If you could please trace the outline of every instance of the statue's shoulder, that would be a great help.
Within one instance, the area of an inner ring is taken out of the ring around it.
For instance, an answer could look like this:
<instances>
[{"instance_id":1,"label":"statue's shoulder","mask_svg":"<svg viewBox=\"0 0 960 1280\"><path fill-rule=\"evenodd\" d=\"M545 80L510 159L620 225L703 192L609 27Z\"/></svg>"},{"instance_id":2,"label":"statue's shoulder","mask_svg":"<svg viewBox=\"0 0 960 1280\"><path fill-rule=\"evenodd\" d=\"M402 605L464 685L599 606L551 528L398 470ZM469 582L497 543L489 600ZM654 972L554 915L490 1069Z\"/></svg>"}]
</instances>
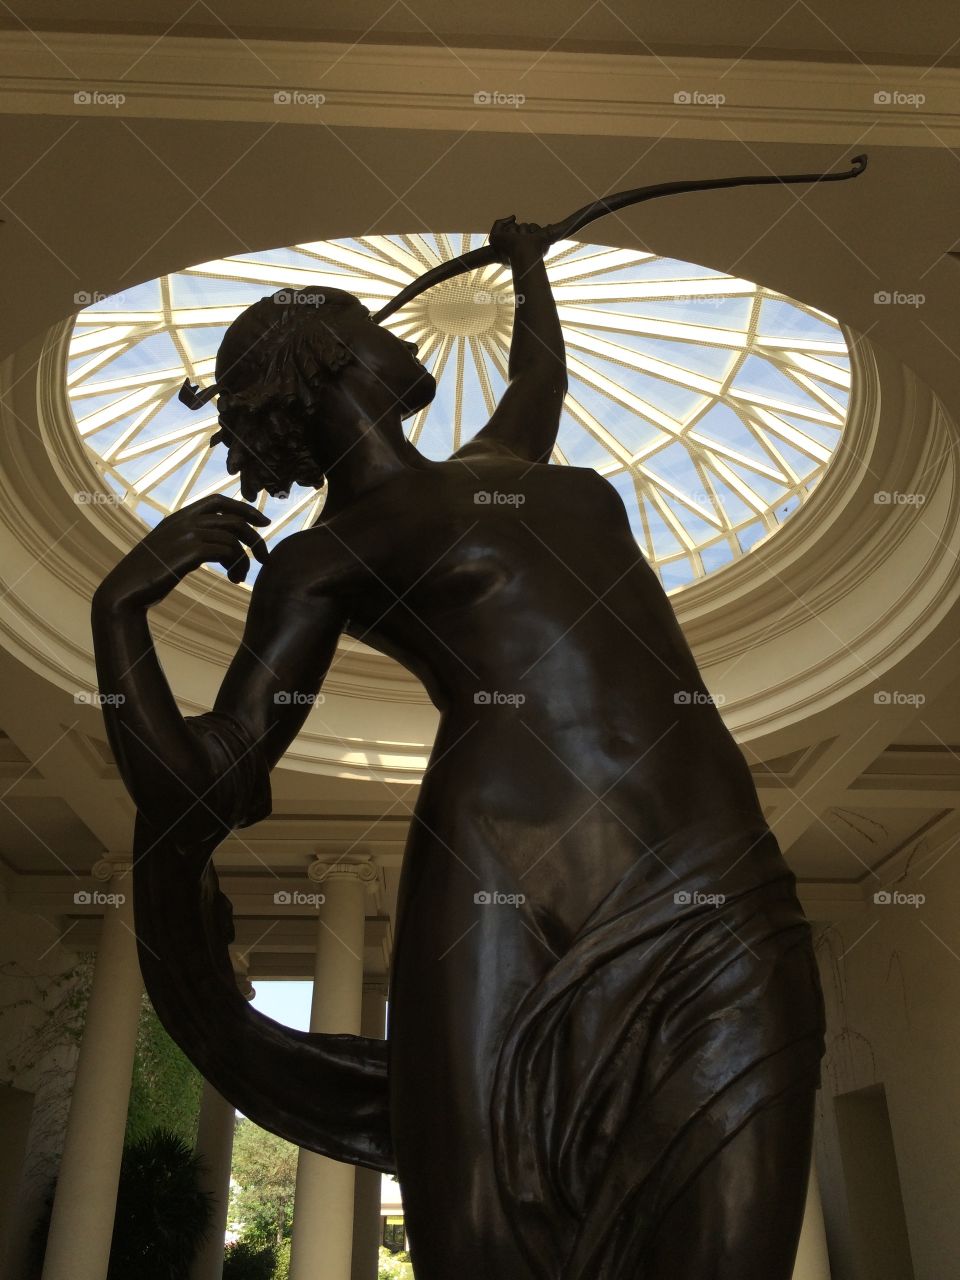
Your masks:
<instances>
[{"instance_id":1,"label":"statue's shoulder","mask_svg":"<svg viewBox=\"0 0 960 1280\"><path fill-rule=\"evenodd\" d=\"M273 546L256 582L261 589L282 596L323 592L341 587L356 574L356 557L349 554L348 546L327 526L320 524L286 535Z\"/></svg>"}]
</instances>

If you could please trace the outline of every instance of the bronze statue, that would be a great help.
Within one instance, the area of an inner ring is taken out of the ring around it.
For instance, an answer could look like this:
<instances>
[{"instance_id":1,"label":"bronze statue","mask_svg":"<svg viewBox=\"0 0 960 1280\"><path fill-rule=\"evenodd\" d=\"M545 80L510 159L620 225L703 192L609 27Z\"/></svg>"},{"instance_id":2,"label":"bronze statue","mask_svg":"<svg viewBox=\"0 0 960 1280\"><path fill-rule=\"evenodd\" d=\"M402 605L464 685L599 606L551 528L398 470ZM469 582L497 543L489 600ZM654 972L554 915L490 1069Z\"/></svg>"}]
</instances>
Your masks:
<instances>
[{"instance_id":1,"label":"bronze statue","mask_svg":"<svg viewBox=\"0 0 960 1280\"><path fill-rule=\"evenodd\" d=\"M230 326L217 356L220 432L245 497L327 482L321 519L265 554L256 508L218 495L164 518L112 571L94 596L93 627L101 691L112 749L139 814L135 840L135 905L141 964L150 997L169 1031L217 1089L258 1123L324 1155L399 1173L417 1280L789 1280L803 1211L824 1026L810 936L791 874L765 824L748 768L705 688L663 589L637 547L619 495L592 469L548 466L566 389L564 344L542 254L565 230L499 220L484 252L511 265L518 297L506 391L488 423L446 462L429 462L405 439L402 420L431 401L436 385L415 354L348 293L282 294L255 303ZM293 1032L254 1012L237 991L227 954L232 919L211 862L221 838L271 812L269 774L305 720L311 694L317 692L344 632L396 658L422 681L442 716L407 843L396 923L389 1041ZM153 650L146 612L203 562L219 562L237 582L249 571L247 548L261 561L243 640L210 713L184 721ZM195 405L210 395L188 387L183 397Z\"/></svg>"}]
</instances>

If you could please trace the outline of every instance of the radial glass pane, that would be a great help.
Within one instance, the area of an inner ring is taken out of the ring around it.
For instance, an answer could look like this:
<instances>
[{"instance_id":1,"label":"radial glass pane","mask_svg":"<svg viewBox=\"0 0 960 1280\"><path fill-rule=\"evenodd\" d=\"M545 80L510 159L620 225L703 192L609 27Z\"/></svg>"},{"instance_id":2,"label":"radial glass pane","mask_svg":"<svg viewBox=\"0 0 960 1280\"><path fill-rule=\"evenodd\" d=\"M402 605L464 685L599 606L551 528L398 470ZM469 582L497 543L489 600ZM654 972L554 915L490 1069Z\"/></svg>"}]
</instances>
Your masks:
<instances>
[{"instance_id":1,"label":"radial glass pane","mask_svg":"<svg viewBox=\"0 0 960 1280\"><path fill-rule=\"evenodd\" d=\"M644 253L568 241L553 246L545 260L564 326L569 366L569 391L553 463L597 468L620 492L637 541L669 591L678 591L735 561L770 535L809 497L838 447L849 409L850 357L842 331L833 318L757 284L702 266ZM374 311L423 271L486 241L480 233L460 232L348 238L241 254L192 267L95 303L77 315L64 370L74 421L106 485L150 527L170 511L218 489L239 497L238 481L225 473L225 451L207 449L217 425L214 405L192 415L176 398L183 379L209 384L224 328L249 304L276 290L335 287L352 292ZM495 265L427 291L385 323L399 335L414 338L440 386L434 403L406 423L409 437L428 458L442 460L484 424L504 386L514 304L510 272ZM285 501L262 496L259 505L273 517L268 542L314 522L324 498L297 487Z\"/></svg>"}]
</instances>

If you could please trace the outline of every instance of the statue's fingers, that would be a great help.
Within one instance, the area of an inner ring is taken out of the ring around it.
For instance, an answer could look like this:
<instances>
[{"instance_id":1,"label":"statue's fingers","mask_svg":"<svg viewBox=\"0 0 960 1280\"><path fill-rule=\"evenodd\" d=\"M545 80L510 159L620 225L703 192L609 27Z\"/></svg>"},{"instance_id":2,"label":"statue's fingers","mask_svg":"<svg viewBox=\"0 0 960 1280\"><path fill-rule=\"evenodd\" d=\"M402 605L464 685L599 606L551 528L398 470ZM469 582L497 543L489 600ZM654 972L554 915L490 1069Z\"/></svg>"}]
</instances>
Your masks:
<instances>
[{"instance_id":1,"label":"statue's fingers","mask_svg":"<svg viewBox=\"0 0 960 1280\"><path fill-rule=\"evenodd\" d=\"M269 549L258 531L252 528L245 518L239 515L214 513L210 515L204 515L198 522L198 527L213 531L222 530L228 532L249 546L260 563L266 563L269 555Z\"/></svg>"},{"instance_id":2,"label":"statue's fingers","mask_svg":"<svg viewBox=\"0 0 960 1280\"><path fill-rule=\"evenodd\" d=\"M226 514L237 515L250 522L261 525L270 524L270 519L251 504L234 499L229 498L224 495L216 494L200 500L183 509L202 514Z\"/></svg>"},{"instance_id":3,"label":"statue's fingers","mask_svg":"<svg viewBox=\"0 0 960 1280\"><path fill-rule=\"evenodd\" d=\"M250 559L242 550L231 562L221 561L221 563L226 570L228 578L231 582L239 583L245 580L250 568Z\"/></svg>"}]
</instances>

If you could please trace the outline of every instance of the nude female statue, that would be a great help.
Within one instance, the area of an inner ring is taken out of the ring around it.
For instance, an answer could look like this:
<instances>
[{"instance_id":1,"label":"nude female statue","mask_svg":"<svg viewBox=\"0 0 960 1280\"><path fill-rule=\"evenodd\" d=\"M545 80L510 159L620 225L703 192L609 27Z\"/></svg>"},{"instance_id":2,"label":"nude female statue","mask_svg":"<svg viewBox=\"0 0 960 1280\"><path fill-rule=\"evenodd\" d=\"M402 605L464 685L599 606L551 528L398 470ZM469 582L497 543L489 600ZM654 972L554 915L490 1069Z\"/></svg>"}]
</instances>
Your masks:
<instances>
[{"instance_id":1,"label":"nude female statue","mask_svg":"<svg viewBox=\"0 0 960 1280\"><path fill-rule=\"evenodd\" d=\"M141 961L150 995L169 1030L217 1088L253 1119L318 1152L399 1173L417 1280L790 1280L804 1202L824 1024L809 929L795 895L795 882L765 824L747 766L708 695L661 585L639 551L617 492L593 470L548 465L566 390L564 343L542 259L547 240L540 228L505 219L494 225L490 242L511 266L518 297L506 391L488 423L446 462L429 462L405 439L401 421L431 401L436 386L410 345L376 324L356 298L338 292L258 301L229 328L217 357L221 433L246 498L301 482L330 486L320 520L265 554L256 508L219 496L166 517L111 572L95 595L93 625L100 682L113 752L137 808L135 894ZM310 693L317 692L343 632L395 657L421 680L442 715L406 847L396 925L389 1042L291 1032L251 1010L237 993L227 959L230 907L218 892L210 854L225 834L270 812L269 774L305 721ZM146 612L203 562L220 562L237 581L250 569L245 547L262 561L241 645L209 715L183 720L152 648Z\"/></svg>"}]
</instances>

